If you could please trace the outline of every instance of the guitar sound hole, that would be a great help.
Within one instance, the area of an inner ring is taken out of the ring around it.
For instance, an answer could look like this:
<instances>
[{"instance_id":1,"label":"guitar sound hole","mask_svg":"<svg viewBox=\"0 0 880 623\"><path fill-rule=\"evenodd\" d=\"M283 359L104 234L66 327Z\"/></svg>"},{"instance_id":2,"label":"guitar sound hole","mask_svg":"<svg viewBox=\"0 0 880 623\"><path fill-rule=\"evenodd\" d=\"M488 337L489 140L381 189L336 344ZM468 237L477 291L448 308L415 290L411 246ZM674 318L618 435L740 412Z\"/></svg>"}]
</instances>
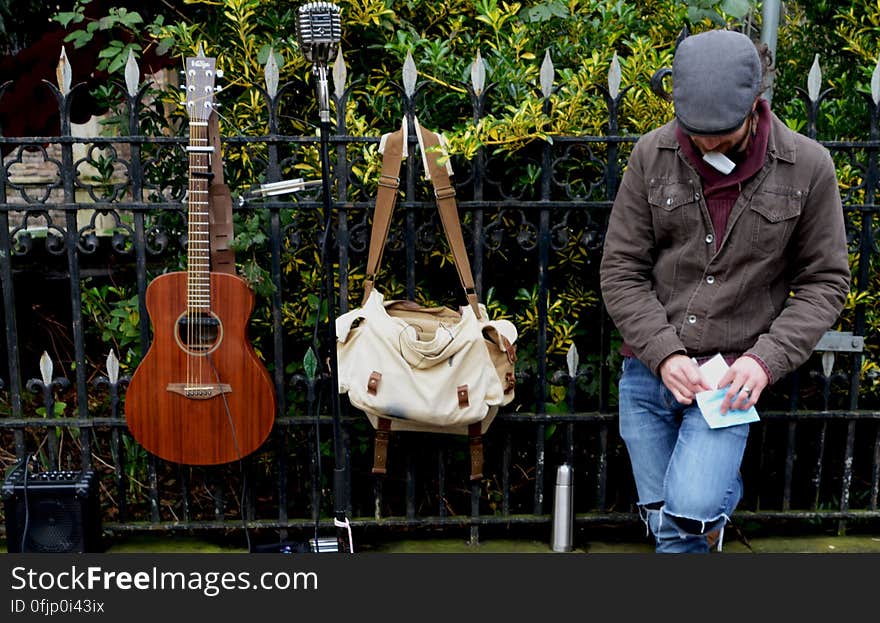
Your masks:
<instances>
[{"instance_id":1,"label":"guitar sound hole","mask_svg":"<svg viewBox=\"0 0 880 623\"><path fill-rule=\"evenodd\" d=\"M183 315L177 320L177 341L183 349L192 354L203 355L212 352L219 344L222 334L222 327L219 319L212 312L197 312Z\"/></svg>"}]
</instances>

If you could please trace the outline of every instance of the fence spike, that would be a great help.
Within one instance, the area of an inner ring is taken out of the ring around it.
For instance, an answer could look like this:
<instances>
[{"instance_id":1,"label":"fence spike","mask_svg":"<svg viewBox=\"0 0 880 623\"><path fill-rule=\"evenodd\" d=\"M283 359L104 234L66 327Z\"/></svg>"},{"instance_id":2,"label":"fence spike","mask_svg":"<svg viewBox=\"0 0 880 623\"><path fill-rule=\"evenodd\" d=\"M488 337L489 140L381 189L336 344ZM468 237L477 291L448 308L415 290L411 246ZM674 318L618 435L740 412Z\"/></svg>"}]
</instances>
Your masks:
<instances>
[{"instance_id":1,"label":"fence spike","mask_svg":"<svg viewBox=\"0 0 880 623\"><path fill-rule=\"evenodd\" d=\"M821 359L823 370L824 375L826 378L830 378L835 360L835 356L834 352L827 351L822 354Z\"/></svg>"},{"instance_id":2,"label":"fence spike","mask_svg":"<svg viewBox=\"0 0 880 623\"><path fill-rule=\"evenodd\" d=\"M108 374L108 378L111 384L114 385L118 382L120 366L118 360L113 349L111 349L106 360L106 365Z\"/></svg>"},{"instance_id":3,"label":"fence spike","mask_svg":"<svg viewBox=\"0 0 880 623\"><path fill-rule=\"evenodd\" d=\"M880 56L878 56L878 60L873 72L871 82L871 92L873 101L876 106L880 105Z\"/></svg>"},{"instance_id":4,"label":"fence spike","mask_svg":"<svg viewBox=\"0 0 880 623\"><path fill-rule=\"evenodd\" d=\"M44 351L41 356L39 364L42 379L44 386L48 387L52 384L53 363L47 352Z\"/></svg>"},{"instance_id":5,"label":"fence spike","mask_svg":"<svg viewBox=\"0 0 880 623\"><path fill-rule=\"evenodd\" d=\"M572 343L566 354L566 359L569 375L572 379L576 377L579 364L579 355L576 347L574 343Z\"/></svg>"},{"instance_id":6,"label":"fence spike","mask_svg":"<svg viewBox=\"0 0 880 623\"><path fill-rule=\"evenodd\" d=\"M133 50L130 49L124 72L125 80L128 94L133 97L137 95L139 82L140 72L139 67L134 56Z\"/></svg>"},{"instance_id":7,"label":"fence spike","mask_svg":"<svg viewBox=\"0 0 880 623\"><path fill-rule=\"evenodd\" d=\"M815 103L819 97L822 77L819 62L819 53L815 54L813 63L808 76L808 95L811 101Z\"/></svg>"},{"instance_id":8,"label":"fence spike","mask_svg":"<svg viewBox=\"0 0 880 623\"><path fill-rule=\"evenodd\" d=\"M542 94L545 98L549 98L552 93L552 89L555 72L549 49L545 51L545 55L541 66L540 73L540 81Z\"/></svg>"},{"instance_id":9,"label":"fence spike","mask_svg":"<svg viewBox=\"0 0 880 623\"><path fill-rule=\"evenodd\" d=\"M407 97L412 97L415 92L415 87L418 75L415 63L412 56L411 52L408 52L403 67L403 81L404 91Z\"/></svg>"},{"instance_id":10,"label":"fence spike","mask_svg":"<svg viewBox=\"0 0 880 623\"><path fill-rule=\"evenodd\" d=\"M270 48L268 57L264 69L266 89L270 97L270 98L276 98L279 81L279 68L275 59L274 49Z\"/></svg>"},{"instance_id":11,"label":"fence spike","mask_svg":"<svg viewBox=\"0 0 880 623\"><path fill-rule=\"evenodd\" d=\"M344 60L341 46L340 46L333 64L333 76L334 90L338 101L343 97L347 80L347 68Z\"/></svg>"},{"instance_id":12,"label":"fence spike","mask_svg":"<svg viewBox=\"0 0 880 623\"><path fill-rule=\"evenodd\" d=\"M64 46L62 46L59 61L56 68L56 77L59 88L62 94L66 96L69 93L72 79L72 70Z\"/></svg>"},{"instance_id":13,"label":"fence spike","mask_svg":"<svg viewBox=\"0 0 880 623\"><path fill-rule=\"evenodd\" d=\"M303 359L303 365L306 376L309 381L316 379L317 363L318 363L317 358L311 346L307 351Z\"/></svg>"},{"instance_id":14,"label":"fence spike","mask_svg":"<svg viewBox=\"0 0 880 623\"><path fill-rule=\"evenodd\" d=\"M485 86L485 79L486 73L485 68L485 64L481 56L480 50L478 49L474 60L471 66L471 76L472 86L475 94L479 96L483 93Z\"/></svg>"},{"instance_id":15,"label":"fence spike","mask_svg":"<svg viewBox=\"0 0 880 623\"><path fill-rule=\"evenodd\" d=\"M620 91L621 79L621 69L617 53L615 50L612 58L608 74L608 80L609 94L612 99L617 99Z\"/></svg>"}]
</instances>

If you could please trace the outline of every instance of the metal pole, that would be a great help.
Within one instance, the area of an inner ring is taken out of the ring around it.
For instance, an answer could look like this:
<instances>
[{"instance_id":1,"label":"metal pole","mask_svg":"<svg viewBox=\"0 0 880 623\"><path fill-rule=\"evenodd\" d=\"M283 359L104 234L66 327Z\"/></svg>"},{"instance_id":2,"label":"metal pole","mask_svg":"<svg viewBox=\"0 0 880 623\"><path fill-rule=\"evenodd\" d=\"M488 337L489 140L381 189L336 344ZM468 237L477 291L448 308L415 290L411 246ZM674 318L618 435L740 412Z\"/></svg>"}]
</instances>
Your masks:
<instances>
[{"instance_id":1,"label":"metal pole","mask_svg":"<svg viewBox=\"0 0 880 623\"><path fill-rule=\"evenodd\" d=\"M776 58L777 36L779 22L780 8L780 4L779 0L765 0L762 4L762 21L761 42L766 43L772 55L774 67L777 65ZM772 95L774 78L774 74L772 71L768 77L768 87L763 96L768 102L768 104L772 104Z\"/></svg>"}]
</instances>

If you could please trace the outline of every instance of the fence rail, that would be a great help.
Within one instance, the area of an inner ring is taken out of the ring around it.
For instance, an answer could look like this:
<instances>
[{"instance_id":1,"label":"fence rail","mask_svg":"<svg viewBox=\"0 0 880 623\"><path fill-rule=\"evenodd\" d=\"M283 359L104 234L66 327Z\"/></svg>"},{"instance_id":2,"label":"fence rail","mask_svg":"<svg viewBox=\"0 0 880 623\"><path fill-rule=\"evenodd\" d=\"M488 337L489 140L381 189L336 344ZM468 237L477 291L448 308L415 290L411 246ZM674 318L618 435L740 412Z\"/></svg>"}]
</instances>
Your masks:
<instances>
[{"instance_id":1,"label":"fence rail","mask_svg":"<svg viewBox=\"0 0 880 623\"><path fill-rule=\"evenodd\" d=\"M526 146L512 161L483 149L470 161L453 158L459 203L478 291L493 311L514 316L521 332L517 398L486 434L486 478L469 483L466 439L416 433L393 435L388 476L378 480L370 474L372 432L364 418L344 404L338 421L329 409L330 376L321 364L311 373L307 360L322 361L328 351L326 335L312 320L323 299L321 279L330 270L336 278L334 317L357 299L367 246L378 137L348 136L344 113L348 93L337 87L335 133L329 138L332 164L332 259L324 266L315 263L326 217L320 190L283 198L254 198L255 180L234 180L233 189L244 201L235 209L239 232L247 228L252 246L245 249L259 299L254 315L254 342L270 369L277 396L275 428L262 449L234 465L194 468L168 463L144 452L127 432L122 405L133 364L150 343L150 326L143 299L148 282L160 271L177 269L186 250L184 137L143 135L140 129L146 86L129 84L122 98L129 121L128 136L73 136L69 112L76 87L46 84L58 102L62 133L51 137L0 137L0 274L5 342L0 370L0 432L5 466L37 452L42 469L89 468L99 472L105 527L115 531L237 530L244 527L286 531L332 525L333 509L343 509L356 527L375 529L462 528L475 540L481 527L549 526L554 466L566 461L576 468L575 520L581 525L636 523L634 488L616 425L617 336L598 298L598 265L605 225L629 150L638 137L618 135L617 116L626 91L619 90L619 69L612 63L607 94L608 136L564 136ZM867 304L858 299L841 332L829 334L804 368L780 382L762 401L762 422L753 426L743 468L746 493L737 515L750 520L833 521L842 531L848 523L879 520L880 410L861 406ZM457 288L417 157L405 162L383 280L397 294L454 303ZM874 93L869 139L825 142L838 164L859 170L858 182L844 188L844 207L855 265L854 293L866 292L877 260L878 99ZM318 138L278 134L282 89L265 92L268 134L224 138L225 164L232 180L243 157L260 163L256 178L266 184L297 176L297 165L313 162ZM405 117L414 121L416 75L409 74L402 95ZM481 119L487 91L471 85L469 119ZM821 96L808 96L808 133L814 137ZM552 64L541 73L546 113L551 111Z\"/></svg>"}]
</instances>

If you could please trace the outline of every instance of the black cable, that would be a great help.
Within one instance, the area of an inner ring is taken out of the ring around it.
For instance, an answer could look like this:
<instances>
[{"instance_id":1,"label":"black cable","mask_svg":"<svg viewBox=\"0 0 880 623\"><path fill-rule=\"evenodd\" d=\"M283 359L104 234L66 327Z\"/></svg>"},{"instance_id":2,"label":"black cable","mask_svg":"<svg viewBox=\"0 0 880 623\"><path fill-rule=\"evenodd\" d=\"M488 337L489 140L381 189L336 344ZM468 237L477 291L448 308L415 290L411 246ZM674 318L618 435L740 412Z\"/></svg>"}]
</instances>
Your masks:
<instances>
[{"instance_id":1,"label":"black cable","mask_svg":"<svg viewBox=\"0 0 880 623\"><path fill-rule=\"evenodd\" d=\"M321 443L319 413L320 415L320 394L316 401L315 415L316 463L317 478L318 486L314 527L315 552L319 552L319 520L323 498L323 477L321 463ZM332 224L332 210L326 215L325 226L321 237L320 252L322 263L326 268L327 260L327 250ZM319 317L324 300L325 291L323 287L319 289L312 343L316 349L318 342L318 330L322 323ZM328 317L327 322L331 322L329 305L327 312ZM330 392L339 390L331 387Z\"/></svg>"}]
</instances>

